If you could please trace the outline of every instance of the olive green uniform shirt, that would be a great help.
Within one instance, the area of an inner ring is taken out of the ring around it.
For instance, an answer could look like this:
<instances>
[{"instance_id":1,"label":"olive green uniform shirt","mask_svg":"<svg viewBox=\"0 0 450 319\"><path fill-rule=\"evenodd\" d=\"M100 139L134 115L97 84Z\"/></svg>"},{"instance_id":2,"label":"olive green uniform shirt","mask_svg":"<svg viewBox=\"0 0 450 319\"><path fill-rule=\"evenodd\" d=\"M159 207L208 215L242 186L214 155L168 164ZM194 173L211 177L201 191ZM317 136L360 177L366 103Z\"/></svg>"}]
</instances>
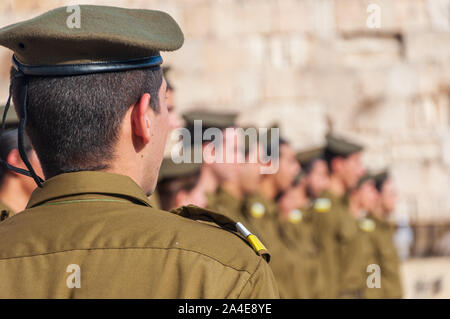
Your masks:
<instances>
[{"instance_id":1,"label":"olive green uniform shirt","mask_svg":"<svg viewBox=\"0 0 450 319\"><path fill-rule=\"evenodd\" d=\"M207 208L220 213L234 220L240 221L242 218L241 209L242 201L223 188L219 187L216 193L208 198Z\"/></svg>"},{"instance_id":2,"label":"olive green uniform shirt","mask_svg":"<svg viewBox=\"0 0 450 319\"><path fill-rule=\"evenodd\" d=\"M272 298L279 296L270 267L264 259L256 254L243 239L230 231L152 208L147 197L136 183L126 176L101 172L79 172L58 175L46 181L43 187L34 191L25 211L0 223L0 298ZM73 286L79 281L80 287Z\"/></svg>"},{"instance_id":3,"label":"olive green uniform shirt","mask_svg":"<svg viewBox=\"0 0 450 319\"><path fill-rule=\"evenodd\" d=\"M326 289L320 259L317 235L314 230L313 217L316 212L314 210L312 202L311 206L300 210L291 218L288 219L289 224L286 229L291 229L292 234L291 241L295 241L301 257L301 261L299 264L303 279L300 283L302 293L301 298L317 298L321 297Z\"/></svg>"},{"instance_id":4,"label":"olive green uniform shirt","mask_svg":"<svg viewBox=\"0 0 450 319\"><path fill-rule=\"evenodd\" d=\"M329 192L325 192L322 197L330 200L331 206L329 211L314 213L314 231L317 235L320 252L321 267L328 287L322 298L335 298L339 297L348 298L361 298L363 293L362 279L360 270L362 261L364 257L362 255L361 244L358 240L359 228L357 220L350 215L349 210L348 200L345 195L341 197L333 195Z\"/></svg>"},{"instance_id":5,"label":"olive green uniform shirt","mask_svg":"<svg viewBox=\"0 0 450 319\"><path fill-rule=\"evenodd\" d=\"M250 227L256 232L270 252L272 257L269 265L272 269L278 286L281 298L304 298L305 296L303 281L304 279L303 270L301 266L302 258L299 248L293 237L290 225L280 219L276 203L263 197L261 194L253 194L245 198L242 208L242 213L245 217Z\"/></svg>"},{"instance_id":6,"label":"olive green uniform shirt","mask_svg":"<svg viewBox=\"0 0 450 319\"><path fill-rule=\"evenodd\" d=\"M156 191L152 193L151 196L148 197L149 201L149 202L153 208L160 209L161 209L159 193L155 190Z\"/></svg>"},{"instance_id":7,"label":"olive green uniform shirt","mask_svg":"<svg viewBox=\"0 0 450 319\"><path fill-rule=\"evenodd\" d=\"M319 252L319 256L322 272L325 280L327 284L327 288L319 298L337 298L339 287L339 270L338 265L339 261L337 235L339 227L339 222L341 211L339 210L338 199L329 192L325 192L322 197L330 201L330 209L323 211L316 211L312 218L314 233L317 234L317 239Z\"/></svg>"},{"instance_id":8,"label":"olive green uniform shirt","mask_svg":"<svg viewBox=\"0 0 450 319\"><path fill-rule=\"evenodd\" d=\"M394 226L387 221L372 217L375 224L374 230L371 233L371 238L374 251L374 263L380 266L381 274L381 287L367 289L365 293L367 298L402 298L403 293L399 270L399 257L393 240Z\"/></svg>"}]
</instances>

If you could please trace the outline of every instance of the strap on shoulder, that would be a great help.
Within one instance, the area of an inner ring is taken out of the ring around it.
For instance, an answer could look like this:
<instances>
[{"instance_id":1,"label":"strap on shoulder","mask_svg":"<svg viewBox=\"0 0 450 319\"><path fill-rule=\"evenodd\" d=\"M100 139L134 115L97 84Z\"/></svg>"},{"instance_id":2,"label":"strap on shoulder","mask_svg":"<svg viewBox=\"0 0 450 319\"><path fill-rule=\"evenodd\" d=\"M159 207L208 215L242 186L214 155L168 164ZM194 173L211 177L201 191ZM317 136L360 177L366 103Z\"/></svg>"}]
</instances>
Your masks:
<instances>
[{"instance_id":1,"label":"strap on shoulder","mask_svg":"<svg viewBox=\"0 0 450 319\"><path fill-rule=\"evenodd\" d=\"M212 222L225 229L232 232L245 239L245 240L253 249L259 256L262 256L268 263L270 260L270 255L267 249L256 236L249 231L247 229L242 223L235 221L223 215L207 209L202 208L192 205L187 205L171 210L171 213L187 218L195 220L199 220L203 221Z\"/></svg>"}]
</instances>

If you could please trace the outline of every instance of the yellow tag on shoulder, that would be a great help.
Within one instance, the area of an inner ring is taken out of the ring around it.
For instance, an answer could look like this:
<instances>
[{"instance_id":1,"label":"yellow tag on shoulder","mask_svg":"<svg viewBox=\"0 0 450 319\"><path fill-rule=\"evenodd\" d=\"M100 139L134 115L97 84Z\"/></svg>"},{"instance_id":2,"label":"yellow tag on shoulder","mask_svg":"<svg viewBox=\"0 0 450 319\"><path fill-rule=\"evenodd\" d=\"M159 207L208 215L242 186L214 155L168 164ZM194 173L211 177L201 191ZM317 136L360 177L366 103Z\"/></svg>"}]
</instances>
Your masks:
<instances>
[{"instance_id":1,"label":"yellow tag on shoulder","mask_svg":"<svg viewBox=\"0 0 450 319\"><path fill-rule=\"evenodd\" d=\"M268 262L270 261L270 254L269 254L267 249L262 243L257 236L251 233L242 223L238 222L236 224L236 229L245 237L247 241L257 254L261 256Z\"/></svg>"}]
</instances>

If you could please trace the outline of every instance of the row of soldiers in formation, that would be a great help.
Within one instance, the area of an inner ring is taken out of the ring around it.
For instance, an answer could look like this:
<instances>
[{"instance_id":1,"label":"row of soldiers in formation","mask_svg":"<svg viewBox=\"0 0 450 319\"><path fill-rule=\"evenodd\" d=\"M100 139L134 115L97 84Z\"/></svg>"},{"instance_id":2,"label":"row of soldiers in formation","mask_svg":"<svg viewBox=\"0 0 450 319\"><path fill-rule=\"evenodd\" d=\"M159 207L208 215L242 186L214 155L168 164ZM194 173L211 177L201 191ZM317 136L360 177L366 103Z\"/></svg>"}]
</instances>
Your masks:
<instances>
[{"instance_id":1,"label":"row of soldiers in formation","mask_svg":"<svg viewBox=\"0 0 450 319\"><path fill-rule=\"evenodd\" d=\"M393 182L386 171L370 174L362 167L361 160L362 146L330 134L326 136L326 146L301 151L296 153L288 141L280 137L278 155L275 159L280 166L274 174L261 174L261 166L269 164L251 161L252 152L270 154L272 146L263 139L251 146L248 142L242 150L236 148L236 134L227 134L235 125L233 115L198 111L184 114L187 129L193 130L194 120L202 120L203 130L213 127L221 129L224 133L222 144L226 150L231 145L235 152L243 151L246 160L243 164L236 161L229 163L208 162L176 164L169 156L163 160L156 192L150 197L155 206L168 210L184 205L192 204L218 212L237 222L243 223L250 231L258 236L271 253L271 266L282 298L402 298L402 292L399 273L399 260L393 240L394 226L389 223L389 216L395 208L396 194ZM202 140L201 145L190 145L204 151L211 142Z\"/></svg>"},{"instance_id":2,"label":"row of soldiers in formation","mask_svg":"<svg viewBox=\"0 0 450 319\"><path fill-rule=\"evenodd\" d=\"M282 298L400 298L402 294L397 253L393 241L393 226L387 221L395 206L396 195L394 185L387 172L368 174L361 164L362 146L332 135L326 135L327 144L322 147L296 152L286 139L278 138L278 155L271 159L278 161L278 170L272 174L261 174L261 167L269 164L258 161L251 161L254 152L271 154L273 146L261 141L252 144L248 142L243 150L236 149L236 144L228 141L237 138L235 134L230 135L226 129L235 127L235 114L224 114L198 111L185 114L184 119L189 130L194 130L194 120L202 120L203 131L214 126L223 131L223 145L232 147L232 152L243 152L246 162L219 163L214 161L176 164L170 157L164 159L161 167L157 189L150 199L155 207L170 210L180 206L192 204L210 209L242 224L261 239L271 255L270 264ZM33 179L2 169L0 176L0 211L2 220L24 209L35 186ZM0 143L0 156L16 166L23 166L17 148L17 128L3 134ZM169 82L167 94L171 125L176 128L180 123L174 112L173 89ZM7 128L17 127L17 119L14 114L7 117ZM40 174L40 165L35 154L31 154L30 161ZM190 145L204 150L211 141L201 141L200 145ZM25 147L27 152L35 152L26 138Z\"/></svg>"},{"instance_id":3,"label":"row of soldiers in formation","mask_svg":"<svg viewBox=\"0 0 450 319\"><path fill-rule=\"evenodd\" d=\"M395 204L395 193L390 177L366 175L360 160L362 147L329 134L325 148L297 154L285 139L276 139L275 143L249 142L242 153L248 158L264 149L271 161L232 161L225 163L207 160L200 164L179 165L169 159L163 162L156 194L155 189L169 126L177 126L170 86L168 91L160 67L162 59L159 51L175 51L183 45L184 35L175 20L162 11L81 5L82 29L67 30L67 7L58 8L34 18L0 29L0 44L14 51L10 90L7 106L13 102L20 115L20 129L0 133L1 163L8 168L0 171L1 222L0 227L0 298L254 298L401 297L397 259L392 242L392 229L386 221ZM234 123L220 123L229 117L198 113L193 118L203 121L203 127L230 128ZM232 155L242 154L228 140L237 137L226 129L221 138ZM381 284L369 284L367 269L377 264ZM279 168L270 174L260 174L266 164ZM203 141L195 146L206 150L212 141ZM22 143L25 128L33 143ZM156 209L150 200L171 211Z\"/></svg>"},{"instance_id":4,"label":"row of soldiers in formation","mask_svg":"<svg viewBox=\"0 0 450 319\"><path fill-rule=\"evenodd\" d=\"M214 161L176 164L169 156L163 160L156 192L150 197L155 206L168 210L184 205L193 204L213 210L242 223L260 238L272 255L270 264L282 298L402 298L402 289L399 271L399 260L393 237L395 226L389 222L396 203L396 188L387 171L367 172L361 164L362 146L332 134L326 135L326 145L312 149L305 149L295 152L289 142L282 137L278 138L278 157L278 170L273 174L261 174L261 167L269 164L251 160L262 154L272 155L271 137L262 138L253 144L247 139L241 149L237 149L236 134L229 134L227 129L236 127L236 114L193 111L183 115L186 128L194 135L194 120L202 120L202 133L212 127L221 129L224 134L222 144L227 152L243 152L244 162L221 163ZM192 153L198 148L203 152L211 141L202 140L191 143ZM173 109L173 87L169 82L169 105Z\"/></svg>"}]
</instances>

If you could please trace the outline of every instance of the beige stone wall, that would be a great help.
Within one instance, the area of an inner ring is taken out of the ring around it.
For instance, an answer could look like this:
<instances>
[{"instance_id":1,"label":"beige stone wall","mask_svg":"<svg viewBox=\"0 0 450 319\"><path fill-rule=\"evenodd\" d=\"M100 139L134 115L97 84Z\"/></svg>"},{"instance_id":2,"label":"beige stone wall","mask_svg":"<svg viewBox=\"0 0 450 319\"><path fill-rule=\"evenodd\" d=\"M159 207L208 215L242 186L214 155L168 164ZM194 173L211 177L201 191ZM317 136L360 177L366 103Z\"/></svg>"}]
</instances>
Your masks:
<instances>
[{"instance_id":1,"label":"beige stone wall","mask_svg":"<svg viewBox=\"0 0 450 319\"><path fill-rule=\"evenodd\" d=\"M135 8L149 8L167 11L178 21L185 33L185 45L179 52L164 54L165 61L173 65L172 79L177 89L177 101L180 111L201 107L220 110L240 111L241 124L269 125L276 120L281 124L282 132L299 148L320 144L327 129L327 119L333 123L333 130L367 144L364 162L374 170L389 164L400 190L399 214L406 212L415 220L450 218L450 0L171 0L134 0L86 1L82 3L114 5ZM0 27L34 16L54 7L77 3L72 1L42 0L1 0L0 5ZM0 48L0 99L5 100L7 95L10 52ZM381 11L381 27L377 29L368 28L366 23L372 11L367 11L370 4L378 5Z\"/></svg>"},{"instance_id":2,"label":"beige stone wall","mask_svg":"<svg viewBox=\"0 0 450 319\"><path fill-rule=\"evenodd\" d=\"M402 281L404 298L409 299L450 299L450 258L445 257L433 258L416 258L403 261L400 266L400 272Z\"/></svg>"}]
</instances>

